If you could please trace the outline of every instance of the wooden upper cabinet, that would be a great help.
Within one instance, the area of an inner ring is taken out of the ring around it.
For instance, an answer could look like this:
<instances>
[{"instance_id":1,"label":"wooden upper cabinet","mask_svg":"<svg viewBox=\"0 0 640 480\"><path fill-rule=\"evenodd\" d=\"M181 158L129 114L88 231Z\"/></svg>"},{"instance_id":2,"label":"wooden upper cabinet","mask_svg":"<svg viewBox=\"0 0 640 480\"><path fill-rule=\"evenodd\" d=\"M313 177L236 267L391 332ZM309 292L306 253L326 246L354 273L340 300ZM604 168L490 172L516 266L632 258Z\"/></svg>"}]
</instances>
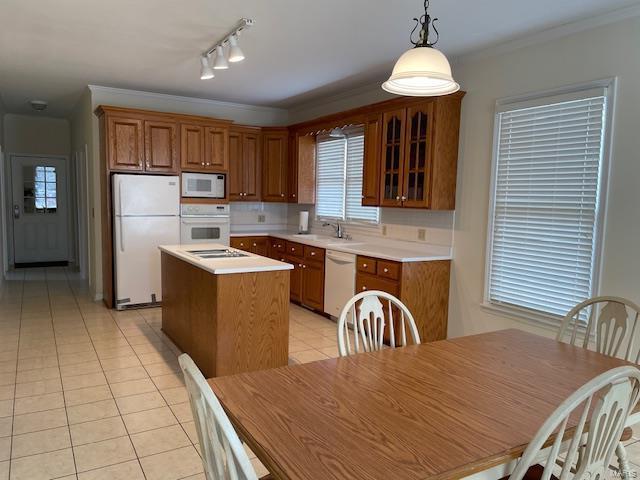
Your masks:
<instances>
[{"instance_id":1,"label":"wooden upper cabinet","mask_svg":"<svg viewBox=\"0 0 640 480\"><path fill-rule=\"evenodd\" d=\"M433 102L417 107L411 107L407 109L407 124L404 156L402 201L404 206L411 207L429 207L429 189L430 185L433 119Z\"/></svg>"},{"instance_id":2,"label":"wooden upper cabinet","mask_svg":"<svg viewBox=\"0 0 640 480\"><path fill-rule=\"evenodd\" d=\"M219 172L226 172L229 167L229 132L228 128L224 127L206 126L204 131L205 141L205 153L204 157L206 169Z\"/></svg>"},{"instance_id":3,"label":"wooden upper cabinet","mask_svg":"<svg viewBox=\"0 0 640 480\"><path fill-rule=\"evenodd\" d=\"M102 133L106 136L108 164L110 170L126 170L143 171L144 145L144 129L142 119L120 117L108 115L107 120L107 132Z\"/></svg>"},{"instance_id":4,"label":"wooden upper cabinet","mask_svg":"<svg viewBox=\"0 0 640 480\"><path fill-rule=\"evenodd\" d=\"M380 206L402 206L402 197L405 137L406 119L406 109L401 109L383 113L382 119L381 170Z\"/></svg>"},{"instance_id":5,"label":"wooden upper cabinet","mask_svg":"<svg viewBox=\"0 0 640 480\"><path fill-rule=\"evenodd\" d=\"M250 201L261 201L261 196L260 186L261 180L260 155L261 148L260 141L261 137L260 133L244 133L242 139L243 176L244 178L244 191L243 200Z\"/></svg>"},{"instance_id":6,"label":"wooden upper cabinet","mask_svg":"<svg viewBox=\"0 0 640 480\"><path fill-rule=\"evenodd\" d=\"M178 136L177 123L171 122L148 120L144 122L145 154L145 170L153 172L177 173L178 169Z\"/></svg>"},{"instance_id":7,"label":"wooden upper cabinet","mask_svg":"<svg viewBox=\"0 0 640 480\"><path fill-rule=\"evenodd\" d=\"M316 170L316 137L313 135L302 135L296 132L289 135L289 162L287 176L288 203L311 204L315 204Z\"/></svg>"},{"instance_id":8,"label":"wooden upper cabinet","mask_svg":"<svg viewBox=\"0 0 640 480\"><path fill-rule=\"evenodd\" d=\"M380 163L381 153L382 127L383 121L381 115L376 114L368 117L364 125L364 147L363 170L362 193L362 206L378 206L380 203Z\"/></svg>"},{"instance_id":9,"label":"wooden upper cabinet","mask_svg":"<svg viewBox=\"0 0 640 480\"><path fill-rule=\"evenodd\" d=\"M181 146L180 151L181 165L182 169L200 171L204 170L205 164L204 156L205 146L205 128L201 125L181 124L180 133L180 140Z\"/></svg>"},{"instance_id":10,"label":"wooden upper cabinet","mask_svg":"<svg viewBox=\"0 0 640 480\"><path fill-rule=\"evenodd\" d=\"M230 201L235 201L242 200L243 186L244 182L243 177L242 139L242 134L233 130L229 132L229 147L228 188L228 196Z\"/></svg>"},{"instance_id":11,"label":"wooden upper cabinet","mask_svg":"<svg viewBox=\"0 0 640 480\"><path fill-rule=\"evenodd\" d=\"M288 132L285 130L274 132L267 132L263 134L262 200L266 202L287 202L287 181L288 159L287 153L288 143Z\"/></svg>"}]
</instances>

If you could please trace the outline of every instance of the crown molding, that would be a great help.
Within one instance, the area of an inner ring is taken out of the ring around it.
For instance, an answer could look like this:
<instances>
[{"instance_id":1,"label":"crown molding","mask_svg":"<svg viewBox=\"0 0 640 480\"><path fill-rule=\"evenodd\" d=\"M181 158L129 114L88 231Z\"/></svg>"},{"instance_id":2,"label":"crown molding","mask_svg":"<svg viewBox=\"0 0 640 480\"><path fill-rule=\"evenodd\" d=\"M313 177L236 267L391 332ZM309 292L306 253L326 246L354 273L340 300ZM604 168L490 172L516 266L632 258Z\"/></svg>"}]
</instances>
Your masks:
<instances>
[{"instance_id":1,"label":"crown molding","mask_svg":"<svg viewBox=\"0 0 640 480\"><path fill-rule=\"evenodd\" d=\"M452 66L459 66L467 62L480 60L515 51L530 46L543 43L602 26L619 22L640 16L640 3L606 12L596 16L585 17L531 34L486 46L479 50L451 58Z\"/></svg>"},{"instance_id":2,"label":"crown molding","mask_svg":"<svg viewBox=\"0 0 640 480\"><path fill-rule=\"evenodd\" d=\"M287 114L288 110L280 108L253 105L215 100L203 98L175 95L145 91L95 85L88 85L89 90L93 93L98 92L138 97L143 97L155 99L160 99L178 102L224 108L254 112L275 113L283 115Z\"/></svg>"}]
</instances>

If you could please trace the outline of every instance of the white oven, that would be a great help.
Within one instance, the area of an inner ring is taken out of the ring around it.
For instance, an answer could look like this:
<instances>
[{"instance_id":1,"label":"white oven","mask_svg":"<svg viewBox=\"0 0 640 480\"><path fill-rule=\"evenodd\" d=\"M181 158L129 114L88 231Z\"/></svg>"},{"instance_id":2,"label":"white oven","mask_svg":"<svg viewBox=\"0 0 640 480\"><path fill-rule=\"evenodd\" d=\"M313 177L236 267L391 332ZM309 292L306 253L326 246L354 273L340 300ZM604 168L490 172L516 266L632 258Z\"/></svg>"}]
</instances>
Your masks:
<instances>
[{"instance_id":1,"label":"white oven","mask_svg":"<svg viewBox=\"0 0 640 480\"><path fill-rule=\"evenodd\" d=\"M182 173L182 197L220 198L221 199L225 198L225 192L226 174L194 173Z\"/></svg>"},{"instance_id":2,"label":"white oven","mask_svg":"<svg viewBox=\"0 0 640 480\"><path fill-rule=\"evenodd\" d=\"M182 244L215 243L229 245L230 229L229 205L195 204L181 204L181 217L180 221L181 225L180 238Z\"/></svg>"}]
</instances>

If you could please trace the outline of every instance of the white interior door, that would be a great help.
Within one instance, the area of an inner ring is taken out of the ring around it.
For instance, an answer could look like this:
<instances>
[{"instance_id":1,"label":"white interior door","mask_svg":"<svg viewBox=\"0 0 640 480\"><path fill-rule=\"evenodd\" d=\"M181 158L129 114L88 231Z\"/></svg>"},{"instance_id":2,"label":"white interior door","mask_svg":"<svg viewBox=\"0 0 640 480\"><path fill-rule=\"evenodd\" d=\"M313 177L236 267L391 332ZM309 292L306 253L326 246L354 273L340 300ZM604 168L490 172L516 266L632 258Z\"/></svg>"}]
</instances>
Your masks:
<instances>
[{"instance_id":1,"label":"white interior door","mask_svg":"<svg viewBox=\"0 0 640 480\"><path fill-rule=\"evenodd\" d=\"M14 264L68 261L68 226L67 163L65 159L27 156L12 156L11 161L12 183L12 203Z\"/></svg>"}]
</instances>

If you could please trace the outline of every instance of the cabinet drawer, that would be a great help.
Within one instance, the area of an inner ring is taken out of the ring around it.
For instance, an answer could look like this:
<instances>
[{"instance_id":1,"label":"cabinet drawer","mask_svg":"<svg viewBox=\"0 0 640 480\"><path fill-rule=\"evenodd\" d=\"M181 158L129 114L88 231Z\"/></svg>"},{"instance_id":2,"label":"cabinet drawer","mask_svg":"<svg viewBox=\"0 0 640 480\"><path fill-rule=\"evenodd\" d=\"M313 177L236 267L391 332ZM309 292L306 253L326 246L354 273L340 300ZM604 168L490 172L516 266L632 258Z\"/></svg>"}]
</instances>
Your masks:
<instances>
[{"instance_id":1,"label":"cabinet drawer","mask_svg":"<svg viewBox=\"0 0 640 480\"><path fill-rule=\"evenodd\" d=\"M303 257L304 255L304 246L301 244L287 241L286 244L286 254L291 255L299 257Z\"/></svg>"},{"instance_id":2,"label":"cabinet drawer","mask_svg":"<svg viewBox=\"0 0 640 480\"><path fill-rule=\"evenodd\" d=\"M401 266L399 263L389 261L381 260L377 260L377 274L382 277L397 280L400 278L400 274Z\"/></svg>"},{"instance_id":3,"label":"cabinet drawer","mask_svg":"<svg viewBox=\"0 0 640 480\"><path fill-rule=\"evenodd\" d=\"M377 262L374 258L364 257L358 256L356 263L357 271L367 273L376 274L376 268Z\"/></svg>"},{"instance_id":4,"label":"cabinet drawer","mask_svg":"<svg viewBox=\"0 0 640 480\"><path fill-rule=\"evenodd\" d=\"M270 239L270 244L271 248L273 251L282 252L284 253L286 249L286 243L284 240L272 237Z\"/></svg>"},{"instance_id":5,"label":"cabinet drawer","mask_svg":"<svg viewBox=\"0 0 640 480\"><path fill-rule=\"evenodd\" d=\"M250 241L252 237L232 237L230 240L230 246L237 249L244 250L248 251L250 249L251 245Z\"/></svg>"},{"instance_id":6,"label":"cabinet drawer","mask_svg":"<svg viewBox=\"0 0 640 480\"><path fill-rule=\"evenodd\" d=\"M304 245L304 256L306 259L320 261L324 261L325 253L325 249Z\"/></svg>"},{"instance_id":7,"label":"cabinet drawer","mask_svg":"<svg viewBox=\"0 0 640 480\"><path fill-rule=\"evenodd\" d=\"M374 275L364 274L359 271L356 275L356 293L359 293L363 291L379 290L388 293L397 297L399 296L399 283L392 280L387 279Z\"/></svg>"}]
</instances>

